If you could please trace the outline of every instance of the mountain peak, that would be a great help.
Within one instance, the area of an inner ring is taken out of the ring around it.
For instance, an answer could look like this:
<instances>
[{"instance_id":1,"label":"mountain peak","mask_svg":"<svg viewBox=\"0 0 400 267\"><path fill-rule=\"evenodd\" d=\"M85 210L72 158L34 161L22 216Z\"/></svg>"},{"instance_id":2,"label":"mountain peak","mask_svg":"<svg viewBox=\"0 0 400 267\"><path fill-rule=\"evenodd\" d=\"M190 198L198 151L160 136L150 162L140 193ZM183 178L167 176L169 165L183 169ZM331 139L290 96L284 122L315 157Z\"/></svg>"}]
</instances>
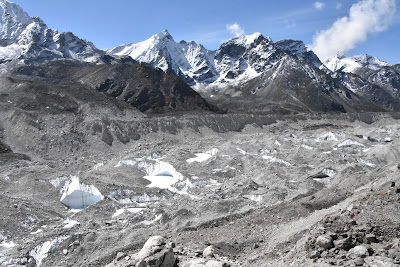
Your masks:
<instances>
[{"instance_id":1,"label":"mountain peak","mask_svg":"<svg viewBox=\"0 0 400 267\"><path fill-rule=\"evenodd\" d=\"M376 57L371 56L367 54L363 54L355 55L350 57L346 57L342 54L338 53L338 54L326 63L326 65L330 70L335 71L341 69L345 72L354 72L359 69L365 67L372 70L376 70L386 66L390 66L392 65Z\"/></svg>"},{"instance_id":2,"label":"mountain peak","mask_svg":"<svg viewBox=\"0 0 400 267\"><path fill-rule=\"evenodd\" d=\"M159 38L162 39L169 39L173 40L173 38L170 34L167 29L164 29L163 31L155 35Z\"/></svg>"}]
</instances>

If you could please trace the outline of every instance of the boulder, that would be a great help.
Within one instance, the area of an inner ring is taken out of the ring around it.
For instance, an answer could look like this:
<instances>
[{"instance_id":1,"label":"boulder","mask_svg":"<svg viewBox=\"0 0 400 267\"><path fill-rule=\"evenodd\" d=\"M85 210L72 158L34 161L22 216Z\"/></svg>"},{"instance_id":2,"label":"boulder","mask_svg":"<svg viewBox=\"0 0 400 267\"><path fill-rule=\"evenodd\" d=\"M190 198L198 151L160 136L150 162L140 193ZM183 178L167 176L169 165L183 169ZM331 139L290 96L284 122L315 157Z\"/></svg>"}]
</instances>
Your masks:
<instances>
[{"instance_id":1,"label":"boulder","mask_svg":"<svg viewBox=\"0 0 400 267\"><path fill-rule=\"evenodd\" d=\"M322 248L327 249L329 249L333 247L333 245L332 238L330 236L322 235L316 239L316 245L317 245Z\"/></svg>"},{"instance_id":2,"label":"boulder","mask_svg":"<svg viewBox=\"0 0 400 267\"><path fill-rule=\"evenodd\" d=\"M211 244L211 246L206 247L203 252L203 257L205 258L209 257L213 257L214 255L214 248Z\"/></svg>"},{"instance_id":3,"label":"boulder","mask_svg":"<svg viewBox=\"0 0 400 267\"><path fill-rule=\"evenodd\" d=\"M349 250L348 256L349 256L354 259L359 257L360 258L364 258L369 256L369 254L368 250L365 246L361 245L359 245Z\"/></svg>"},{"instance_id":4,"label":"boulder","mask_svg":"<svg viewBox=\"0 0 400 267\"><path fill-rule=\"evenodd\" d=\"M164 238L160 236L153 236L148 239L136 257L136 267L177 267L177 260L174 255L172 245L167 245Z\"/></svg>"},{"instance_id":5,"label":"boulder","mask_svg":"<svg viewBox=\"0 0 400 267\"><path fill-rule=\"evenodd\" d=\"M336 247L340 249L348 251L354 247L355 247L355 242L350 238L346 238L342 239L334 241L335 248Z\"/></svg>"}]
</instances>

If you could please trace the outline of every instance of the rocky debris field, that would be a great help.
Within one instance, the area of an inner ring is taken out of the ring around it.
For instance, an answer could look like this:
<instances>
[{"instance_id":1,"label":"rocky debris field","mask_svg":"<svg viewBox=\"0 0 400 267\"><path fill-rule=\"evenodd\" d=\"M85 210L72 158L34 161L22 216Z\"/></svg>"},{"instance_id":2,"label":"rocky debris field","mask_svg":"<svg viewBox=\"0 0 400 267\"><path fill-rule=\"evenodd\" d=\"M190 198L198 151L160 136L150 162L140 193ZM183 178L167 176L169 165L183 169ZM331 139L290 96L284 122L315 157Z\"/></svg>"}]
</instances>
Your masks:
<instances>
[{"instance_id":1,"label":"rocky debris field","mask_svg":"<svg viewBox=\"0 0 400 267\"><path fill-rule=\"evenodd\" d=\"M23 120L1 121L3 130L1 158L10 153L19 153L28 157L2 161L0 171L1 201L0 212L5 215L0 218L0 263L5 266L24 264L40 266L253 266L305 266L342 265L387 266L398 264L398 200L400 196L398 121L384 116L370 124L359 121L339 119L282 120L262 126L247 125L240 131L217 132L205 127L195 128L185 127L174 132L159 130L140 133L138 138L123 142L116 138L108 145L101 135L92 133L93 118L89 115L77 122L64 115L63 138L58 146L50 146L43 140L54 140L59 134L54 124L42 123L40 130ZM30 128L41 133L34 150L29 147ZM69 136L81 136L81 142L65 142ZM121 131L130 123L119 121ZM115 129L109 129L111 136L115 135Z\"/></svg>"}]
</instances>

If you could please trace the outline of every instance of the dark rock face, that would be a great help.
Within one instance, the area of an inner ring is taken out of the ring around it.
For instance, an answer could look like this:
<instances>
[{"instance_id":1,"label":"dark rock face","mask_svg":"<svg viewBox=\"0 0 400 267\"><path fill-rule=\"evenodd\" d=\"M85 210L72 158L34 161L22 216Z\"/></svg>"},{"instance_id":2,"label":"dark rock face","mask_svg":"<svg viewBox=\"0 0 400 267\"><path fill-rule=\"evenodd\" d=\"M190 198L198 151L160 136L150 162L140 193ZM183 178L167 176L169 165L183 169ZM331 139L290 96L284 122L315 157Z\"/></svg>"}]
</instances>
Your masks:
<instances>
[{"instance_id":1,"label":"dark rock face","mask_svg":"<svg viewBox=\"0 0 400 267\"><path fill-rule=\"evenodd\" d=\"M12 151L10 147L5 144L0 140L0 154L11 153L12 153Z\"/></svg>"},{"instance_id":2,"label":"dark rock face","mask_svg":"<svg viewBox=\"0 0 400 267\"><path fill-rule=\"evenodd\" d=\"M33 81L39 81L45 85L56 85L61 86L72 85L81 87L84 86L95 91L103 93L120 101L125 102L143 112L152 113L162 113L172 111L187 111L202 110L216 112L221 110L207 103L198 93L193 90L179 78L172 74L165 73L161 71L136 62L97 65L93 65L71 61L56 61L33 66L26 66L16 69L11 76L15 79L20 78ZM72 103L68 104L68 97L64 96L60 101L67 105L66 109L70 109L72 111L77 109Z\"/></svg>"},{"instance_id":3,"label":"dark rock face","mask_svg":"<svg viewBox=\"0 0 400 267\"><path fill-rule=\"evenodd\" d=\"M269 70L265 71L262 75L247 82L237 87L231 87L227 89L219 91L219 95L226 95L217 99L220 106L229 110L250 110L259 112L276 113L319 112L335 112L339 113L356 112L372 112L385 111L385 109L352 92L325 72L319 69L309 61L299 56L298 58L288 57L282 60ZM227 94L232 98L225 98Z\"/></svg>"},{"instance_id":4,"label":"dark rock face","mask_svg":"<svg viewBox=\"0 0 400 267\"><path fill-rule=\"evenodd\" d=\"M381 70L373 71L366 68L362 68L355 73L357 74L350 73L346 73L339 71L333 75L339 83L347 84L351 88L359 95L365 98L369 101L388 110L396 111L400 110L400 95L399 91L400 87L400 72L395 71L393 67L385 67ZM391 77L386 77L386 75Z\"/></svg>"}]
</instances>

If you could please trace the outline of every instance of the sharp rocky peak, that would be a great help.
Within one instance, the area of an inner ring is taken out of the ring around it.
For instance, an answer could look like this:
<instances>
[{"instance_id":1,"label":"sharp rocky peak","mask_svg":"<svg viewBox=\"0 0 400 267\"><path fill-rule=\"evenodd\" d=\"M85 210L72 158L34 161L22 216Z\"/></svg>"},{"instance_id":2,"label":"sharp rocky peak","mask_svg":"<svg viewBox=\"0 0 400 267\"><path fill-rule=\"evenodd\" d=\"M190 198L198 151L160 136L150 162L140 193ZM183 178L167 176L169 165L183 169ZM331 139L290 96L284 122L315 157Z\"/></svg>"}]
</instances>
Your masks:
<instances>
[{"instance_id":1,"label":"sharp rocky peak","mask_svg":"<svg viewBox=\"0 0 400 267\"><path fill-rule=\"evenodd\" d=\"M6 0L0 0L0 62L6 62L18 60L28 61L32 63L61 58L70 58L85 61L97 61L104 52L98 49L91 43L84 40L80 39L71 33L60 33L55 30L49 29L45 23L38 17L30 17L21 7L16 4Z\"/></svg>"}]
</instances>

